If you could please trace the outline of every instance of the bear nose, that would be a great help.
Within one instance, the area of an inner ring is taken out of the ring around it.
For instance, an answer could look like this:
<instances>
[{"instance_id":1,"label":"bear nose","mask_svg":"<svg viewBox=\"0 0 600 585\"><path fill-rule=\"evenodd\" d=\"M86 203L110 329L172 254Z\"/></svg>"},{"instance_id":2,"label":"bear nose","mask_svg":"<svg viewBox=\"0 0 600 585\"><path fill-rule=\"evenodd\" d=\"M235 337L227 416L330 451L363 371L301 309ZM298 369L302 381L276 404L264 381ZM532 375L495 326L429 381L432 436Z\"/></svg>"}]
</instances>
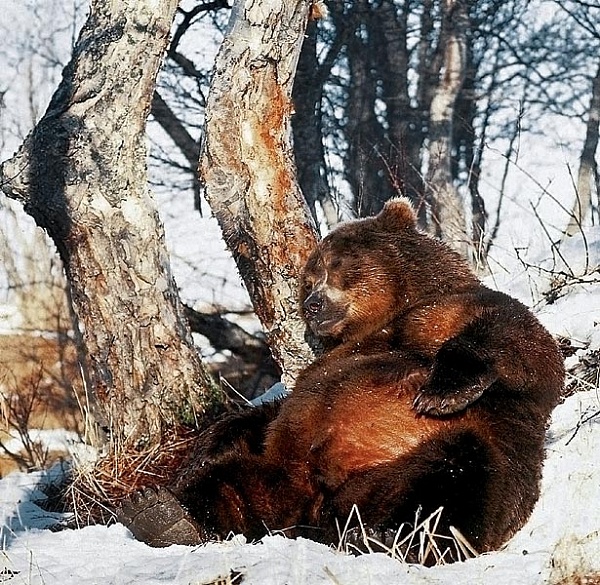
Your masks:
<instances>
[{"instance_id":1,"label":"bear nose","mask_svg":"<svg viewBox=\"0 0 600 585\"><path fill-rule=\"evenodd\" d=\"M307 315L308 314L314 315L323 310L324 300L322 295L316 292L312 292L305 300L303 304L303 307Z\"/></svg>"}]
</instances>

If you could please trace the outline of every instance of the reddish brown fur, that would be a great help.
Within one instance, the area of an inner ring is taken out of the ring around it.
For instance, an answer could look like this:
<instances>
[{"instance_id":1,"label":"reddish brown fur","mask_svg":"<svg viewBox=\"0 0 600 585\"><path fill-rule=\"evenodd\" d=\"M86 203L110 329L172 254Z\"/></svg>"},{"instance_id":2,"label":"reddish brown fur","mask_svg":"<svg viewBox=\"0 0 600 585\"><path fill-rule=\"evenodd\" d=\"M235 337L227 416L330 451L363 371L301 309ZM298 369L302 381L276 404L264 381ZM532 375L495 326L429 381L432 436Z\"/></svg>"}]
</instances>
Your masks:
<instances>
[{"instance_id":1,"label":"reddish brown fur","mask_svg":"<svg viewBox=\"0 0 600 585\"><path fill-rule=\"evenodd\" d=\"M367 528L383 537L414 520L417 508L426 516L442 506L444 510L438 531L449 536L451 526L457 527L479 552L497 548L521 527L532 510L538 495L546 423L563 387L563 363L553 339L524 306L512 298L484 287L455 253L417 230L414 212L405 200L389 202L379 216L342 225L320 243L306 265L301 299L309 326L325 340L326 352L300 374L294 393L281 404L253 410L218 424L199 443L199 449L173 489L199 525L202 539L239 531L255 539L274 529L335 543L338 523L343 524L356 505Z\"/></svg>"}]
</instances>

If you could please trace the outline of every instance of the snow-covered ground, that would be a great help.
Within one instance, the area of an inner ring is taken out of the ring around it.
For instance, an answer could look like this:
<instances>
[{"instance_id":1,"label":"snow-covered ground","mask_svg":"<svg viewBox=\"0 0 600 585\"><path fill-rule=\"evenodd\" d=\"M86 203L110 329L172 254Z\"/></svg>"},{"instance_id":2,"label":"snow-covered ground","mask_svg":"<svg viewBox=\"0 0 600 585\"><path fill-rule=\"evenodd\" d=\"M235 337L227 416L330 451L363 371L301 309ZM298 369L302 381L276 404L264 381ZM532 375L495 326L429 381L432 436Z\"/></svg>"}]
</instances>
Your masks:
<instances>
[{"instance_id":1,"label":"snow-covered ground","mask_svg":"<svg viewBox=\"0 0 600 585\"><path fill-rule=\"evenodd\" d=\"M62 519L61 515L46 512L36 504L46 496L36 486L57 480L58 469L45 473L26 474L14 473L0 481L0 507L3 551L0 557L0 582L43 585L144 584L201 585L237 572L244 575L243 585L352 585L405 584L542 585L554 583L574 572L600 571L600 467L595 459L600 447L600 398L597 389L572 396L555 411L548 439L548 456L545 467L542 496L529 522L501 551L453 565L429 568L405 565L382 554L372 554L354 557L304 539L292 540L274 534L253 545L238 536L227 542L194 547L174 546L164 549L153 549L135 540L122 525L84 527L80 529L55 532L48 529Z\"/></svg>"},{"instance_id":2,"label":"snow-covered ground","mask_svg":"<svg viewBox=\"0 0 600 585\"><path fill-rule=\"evenodd\" d=\"M195 547L173 546L167 549L153 549L135 540L122 525L92 526L54 532L48 528L60 522L62 515L46 512L36 504L45 498L37 486L57 480L58 470L33 474L14 473L0 481L0 504L2 544L0 559L0 581L12 584L68 585L103 584L148 584L200 585L241 573L244 585L342 585L415 584L532 585L553 584L574 573L600 572L600 466L596 457L600 449L600 391L596 383L589 383L589 390L574 394L555 410L548 434L547 451L541 498L526 526L500 551L457 564L430 568L406 565L382 554L351 556L307 540L291 540L278 535L269 536L258 543L248 543L238 536L227 542ZM565 283L558 299L551 304L542 304L543 293L549 285L535 268L526 268L514 260L511 269L490 276L489 281L536 307L539 317L554 334L569 336L581 349L567 361L573 367L584 354L600 349L600 291L598 270L600 255L600 230L589 229L587 236L588 267L575 265L583 258L583 243L570 242L573 267L580 271L575 284ZM534 258L536 266L544 266L543 253ZM233 579L222 583L240 583Z\"/></svg>"}]
</instances>

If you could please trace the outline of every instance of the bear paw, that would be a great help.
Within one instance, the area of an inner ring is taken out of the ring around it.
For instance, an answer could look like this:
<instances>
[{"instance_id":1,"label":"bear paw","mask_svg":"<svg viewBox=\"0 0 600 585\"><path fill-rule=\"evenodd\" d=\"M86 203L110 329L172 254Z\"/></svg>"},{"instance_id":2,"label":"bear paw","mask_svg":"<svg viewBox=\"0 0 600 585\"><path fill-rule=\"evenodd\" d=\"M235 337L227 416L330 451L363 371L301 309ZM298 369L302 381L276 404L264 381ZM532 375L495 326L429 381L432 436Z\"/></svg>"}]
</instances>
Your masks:
<instances>
[{"instance_id":1,"label":"bear paw","mask_svg":"<svg viewBox=\"0 0 600 585\"><path fill-rule=\"evenodd\" d=\"M172 493L165 488L161 487L157 489L147 488L133 494L122 502L121 506L115 511L117 519L130 530L136 539L154 547L165 547L173 544L194 545L203 541L203 535L201 530L185 509L181 505Z\"/></svg>"},{"instance_id":2,"label":"bear paw","mask_svg":"<svg viewBox=\"0 0 600 585\"><path fill-rule=\"evenodd\" d=\"M418 413L439 416L451 415L462 411L482 396L485 391L497 380L497 374L484 350L468 340L457 337L446 342L440 349L434 360L429 377L420 389L414 401L413 406Z\"/></svg>"}]
</instances>

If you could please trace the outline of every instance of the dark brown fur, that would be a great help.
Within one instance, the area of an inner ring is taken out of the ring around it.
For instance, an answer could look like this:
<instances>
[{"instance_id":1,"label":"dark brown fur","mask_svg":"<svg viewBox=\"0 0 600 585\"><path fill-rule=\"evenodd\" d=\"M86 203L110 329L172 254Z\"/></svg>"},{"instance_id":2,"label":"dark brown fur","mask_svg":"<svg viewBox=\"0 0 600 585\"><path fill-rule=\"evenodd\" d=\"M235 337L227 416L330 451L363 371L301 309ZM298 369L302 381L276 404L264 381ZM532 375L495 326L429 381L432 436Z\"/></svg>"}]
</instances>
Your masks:
<instances>
[{"instance_id":1,"label":"dark brown fur","mask_svg":"<svg viewBox=\"0 0 600 585\"><path fill-rule=\"evenodd\" d=\"M172 490L198 524L199 540L241 532L254 539L276 529L336 543L338 523L343 525L355 505L367 527L384 535L414 521L418 508L422 518L444 506L439 532L449 535L455 525L479 552L497 548L525 523L538 497L547 420L563 386L563 363L553 339L520 302L483 286L455 253L417 230L413 209L403 200L389 202L379 216L344 224L323 240L306 265L301 298L309 327L326 342L327 351L299 375L294 393L282 403L245 413L218 424L205 436Z\"/></svg>"}]
</instances>

